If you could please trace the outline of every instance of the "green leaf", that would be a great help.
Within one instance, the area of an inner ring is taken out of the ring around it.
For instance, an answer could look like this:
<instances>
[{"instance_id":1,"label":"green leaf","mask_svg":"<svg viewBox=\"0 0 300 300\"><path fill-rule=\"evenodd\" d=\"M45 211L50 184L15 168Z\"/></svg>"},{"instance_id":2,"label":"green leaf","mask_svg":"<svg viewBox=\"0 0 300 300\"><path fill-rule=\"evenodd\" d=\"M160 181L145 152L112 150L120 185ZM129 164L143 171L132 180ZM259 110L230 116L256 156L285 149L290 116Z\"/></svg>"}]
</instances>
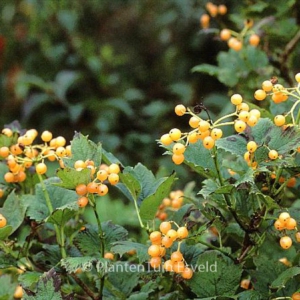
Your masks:
<instances>
[{"instance_id":1,"label":"green leaf","mask_svg":"<svg viewBox=\"0 0 300 300\"><path fill-rule=\"evenodd\" d=\"M25 288L29 288L34 284L38 282L41 275L41 273L33 271L26 271L26 272L20 275L19 274L18 280L21 285Z\"/></svg>"},{"instance_id":2,"label":"green leaf","mask_svg":"<svg viewBox=\"0 0 300 300\"><path fill-rule=\"evenodd\" d=\"M226 296L230 296L234 295L236 290L238 289L242 272L242 268L240 266L233 264L235 263L222 255L217 251L207 251L199 256L197 264L197 269L198 271L194 273L193 277L187 283L191 288L194 293L199 297L203 298L207 297Z\"/></svg>"},{"instance_id":3,"label":"green leaf","mask_svg":"<svg viewBox=\"0 0 300 300\"><path fill-rule=\"evenodd\" d=\"M199 174L205 177L217 177L217 173L213 159L210 151L204 148L202 141L198 141L197 143L191 144L187 148L184 154L185 158L184 164L185 163L186 164Z\"/></svg>"},{"instance_id":4,"label":"green leaf","mask_svg":"<svg viewBox=\"0 0 300 300\"><path fill-rule=\"evenodd\" d=\"M217 76L219 72L219 67L213 65L207 64L201 64L196 66L191 69L192 72L196 72L205 73L211 76Z\"/></svg>"},{"instance_id":5,"label":"green leaf","mask_svg":"<svg viewBox=\"0 0 300 300\"><path fill-rule=\"evenodd\" d=\"M17 230L22 223L24 219L26 208L24 207L22 202L18 196L19 195L16 195L14 189L8 196L3 206L0 210L0 212L7 220L7 224L11 226L11 230L10 234L11 234ZM5 231L7 234L9 230L9 226Z\"/></svg>"},{"instance_id":6,"label":"green leaf","mask_svg":"<svg viewBox=\"0 0 300 300\"><path fill-rule=\"evenodd\" d=\"M56 185L56 184L60 182L60 179L56 177L53 177L43 181L47 192L50 196L51 204L54 210L63 206L69 203L72 203L77 200L78 196L75 191L67 190ZM33 200L27 210L27 216L34 220L38 221L42 221L50 216L50 212L47 205L45 196L43 190L42 186L40 183L36 185L35 200L34 202Z\"/></svg>"},{"instance_id":7,"label":"green leaf","mask_svg":"<svg viewBox=\"0 0 300 300\"><path fill-rule=\"evenodd\" d=\"M259 48L248 45L244 50L246 59L245 60L246 64L250 71L251 70L257 72L261 69L268 65L269 61L269 60L266 53L259 49Z\"/></svg>"},{"instance_id":8,"label":"green leaf","mask_svg":"<svg viewBox=\"0 0 300 300\"><path fill-rule=\"evenodd\" d=\"M86 185L90 182L91 176L90 169L87 168L80 171L78 171L72 168L66 167L63 169L59 169L56 174L61 180L63 182L61 182L56 185L67 189L75 189L77 185L82 184L86 184Z\"/></svg>"},{"instance_id":9,"label":"green leaf","mask_svg":"<svg viewBox=\"0 0 300 300\"><path fill-rule=\"evenodd\" d=\"M12 256L3 252L0 252L0 269L3 269L8 268L14 266L18 265L17 264L17 263L16 259Z\"/></svg>"},{"instance_id":10,"label":"green leaf","mask_svg":"<svg viewBox=\"0 0 300 300\"><path fill-rule=\"evenodd\" d=\"M85 229L81 231L78 232L73 241L74 245L78 248L83 255L88 256L96 255L98 256L100 255L101 243L100 238L98 233L98 229L96 225L87 225Z\"/></svg>"},{"instance_id":11,"label":"green leaf","mask_svg":"<svg viewBox=\"0 0 300 300\"><path fill-rule=\"evenodd\" d=\"M137 178L133 177L135 176L129 172L128 173L126 167L121 174L120 172L120 179L122 183L119 183L117 187L127 196L127 198L131 200L132 201L136 201L138 198L141 192L141 186Z\"/></svg>"},{"instance_id":12,"label":"green leaf","mask_svg":"<svg viewBox=\"0 0 300 300\"><path fill-rule=\"evenodd\" d=\"M115 242L112 247L111 250L111 251L120 255L121 256L132 250L136 250L136 253L140 263L142 263L149 260L148 249L149 248L145 245L129 241L121 241L119 242Z\"/></svg>"},{"instance_id":13,"label":"green leaf","mask_svg":"<svg viewBox=\"0 0 300 300\"><path fill-rule=\"evenodd\" d=\"M12 234L13 228L11 225L6 225L5 227L1 228L0 229L0 240L4 240L7 239L8 236L10 236L11 232Z\"/></svg>"},{"instance_id":14,"label":"green leaf","mask_svg":"<svg viewBox=\"0 0 300 300\"><path fill-rule=\"evenodd\" d=\"M83 135L80 133L76 133L73 138L71 142L71 150L72 154L71 158L68 158L64 159L65 165L72 168L74 167L74 163L78 160L84 160L82 161L90 160L94 161L95 165L98 166L101 164L102 152L102 147L100 143L96 144L88 139L88 137Z\"/></svg>"},{"instance_id":15,"label":"green leaf","mask_svg":"<svg viewBox=\"0 0 300 300\"><path fill-rule=\"evenodd\" d=\"M145 221L154 219L158 208L161 203L162 199L168 196L170 192L171 187L175 179L176 174L174 173L169 177L165 178L163 182L161 182L155 193L145 198L142 203L140 207L140 217Z\"/></svg>"},{"instance_id":16,"label":"green leaf","mask_svg":"<svg viewBox=\"0 0 300 300\"><path fill-rule=\"evenodd\" d=\"M61 283L60 279L54 270L55 269L51 269L49 272L44 274L40 279L37 284L37 290L35 294L34 292L34 296L32 296L24 295L24 300L61 300L63 299L61 293L59 292Z\"/></svg>"},{"instance_id":17,"label":"green leaf","mask_svg":"<svg viewBox=\"0 0 300 300\"><path fill-rule=\"evenodd\" d=\"M9 300L13 299L12 295L13 295L17 285L15 285L17 284L12 282L12 279L10 275L8 275L4 274L0 276L0 300Z\"/></svg>"},{"instance_id":18,"label":"green leaf","mask_svg":"<svg viewBox=\"0 0 300 300\"><path fill-rule=\"evenodd\" d=\"M79 269L84 272L90 272L95 264L100 261L99 260L99 259L89 256L84 256L82 257L69 257L62 259L60 263L62 267L64 267L68 273L73 273L79 270Z\"/></svg>"},{"instance_id":19,"label":"green leaf","mask_svg":"<svg viewBox=\"0 0 300 300\"><path fill-rule=\"evenodd\" d=\"M220 190L220 186L219 185L215 180L211 179L208 179L203 181L203 186L201 190L200 190L198 194L202 195L204 198L205 199L209 199L213 194L213 200L220 204L221 205L225 203L224 197L218 193L214 193L219 190Z\"/></svg>"},{"instance_id":20,"label":"green leaf","mask_svg":"<svg viewBox=\"0 0 300 300\"><path fill-rule=\"evenodd\" d=\"M104 232L105 240L105 244L107 249L110 250L111 247L114 242L118 241L122 241L126 239L128 235L128 231L123 227L119 225L114 224L110 221L106 221L108 222L104 222L101 224L103 232Z\"/></svg>"},{"instance_id":21,"label":"green leaf","mask_svg":"<svg viewBox=\"0 0 300 300\"><path fill-rule=\"evenodd\" d=\"M300 267L295 267L297 266L289 268L280 274L272 283L270 287L272 289L279 289L284 288L288 280L300 274Z\"/></svg>"},{"instance_id":22,"label":"green leaf","mask_svg":"<svg viewBox=\"0 0 300 300\"><path fill-rule=\"evenodd\" d=\"M69 203L68 203L65 205L55 209L52 213L45 221L50 223L55 224L59 226L64 226L71 218L75 217L77 213L79 208L78 207L77 201Z\"/></svg>"},{"instance_id":23,"label":"green leaf","mask_svg":"<svg viewBox=\"0 0 300 300\"><path fill-rule=\"evenodd\" d=\"M223 138L220 139L216 141L216 146L218 149L222 149L232 154L234 154L238 156L243 156L246 151L247 140L246 139L243 135L236 134L234 135Z\"/></svg>"},{"instance_id":24,"label":"green leaf","mask_svg":"<svg viewBox=\"0 0 300 300\"><path fill-rule=\"evenodd\" d=\"M247 290L249 291L245 291L239 294L238 295L238 300L264 300L263 296L257 291L253 290Z\"/></svg>"},{"instance_id":25,"label":"green leaf","mask_svg":"<svg viewBox=\"0 0 300 300\"><path fill-rule=\"evenodd\" d=\"M121 292L126 296L126 298L130 295L132 291L137 285L138 284L140 275L139 272L135 272L125 271L126 270L125 265L128 263L124 262L118 262L113 265L113 271L108 272L107 279L114 287L115 288ZM130 264L126 266L130 267Z\"/></svg>"}]
</instances>

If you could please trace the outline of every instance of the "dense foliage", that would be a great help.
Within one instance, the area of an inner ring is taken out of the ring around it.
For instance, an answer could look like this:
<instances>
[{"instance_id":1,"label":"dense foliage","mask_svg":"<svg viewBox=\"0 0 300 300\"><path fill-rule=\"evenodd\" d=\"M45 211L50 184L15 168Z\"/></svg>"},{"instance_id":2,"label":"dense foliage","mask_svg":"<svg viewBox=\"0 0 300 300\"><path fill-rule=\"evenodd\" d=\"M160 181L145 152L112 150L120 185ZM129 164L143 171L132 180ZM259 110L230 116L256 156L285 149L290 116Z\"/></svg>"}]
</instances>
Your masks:
<instances>
[{"instance_id":1,"label":"dense foliage","mask_svg":"<svg viewBox=\"0 0 300 300\"><path fill-rule=\"evenodd\" d=\"M300 299L299 228L300 121L299 4L296 0L252 1L136 1L2 0L0 4L1 120L3 129L0 138L0 299L208 299Z\"/></svg>"}]
</instances>

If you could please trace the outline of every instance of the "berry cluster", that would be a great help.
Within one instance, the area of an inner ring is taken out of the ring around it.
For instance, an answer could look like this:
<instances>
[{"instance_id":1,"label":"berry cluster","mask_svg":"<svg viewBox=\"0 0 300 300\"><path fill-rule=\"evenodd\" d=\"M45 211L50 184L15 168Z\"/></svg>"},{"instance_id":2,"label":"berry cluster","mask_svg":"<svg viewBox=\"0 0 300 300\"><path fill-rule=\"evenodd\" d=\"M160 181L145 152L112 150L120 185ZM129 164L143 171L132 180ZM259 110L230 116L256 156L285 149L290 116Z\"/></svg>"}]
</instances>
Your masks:
<instances>
[{"instance_id":1,"label":"berry cluster","mask_svg":"<svg viewBox=\"0 0 300 300\"><path fill-rule=\"evenodd\" d=\"M201 111L203 110L207 113L208 119L203 119L182 104L177 105L175 108L176 115L181 116L188 114L190 115L189 124L192 129L190 132L182 133L180 129L174 128L170 130L170 132L161 136L160 141L163 146L168 146L174 143L172 150L173 154L172 159L175 164L181 164L184 160L184 153L189 143L195 143L199 140L202 140L203 146L207 149L212 149L215 145L215 141L219 139L223 136L223 132L219 127L227 125L233 125L236 132L241 133L245 130L247 126L252 127L256 125L260 117L260 113L259 110L255 109L250 110L249 105L243 101L242 95L237 94L231 96L231 102L235 107L235 112L224 116L214 122L212 121L206 108L203 104L199 105L193 108ZM222 121L232 117L237 117L235 121L224 122ZM184 143L181 142L186 139Z\"/></svg>"},{"instance_id":2,"label":"berry cluster","mask_svg":"<svg viewBox=\"0 0 300 300\"><path fill-rule=\"evenodd\" d=\"M47 173L47 166L44 161L47 159L50 161L58 160L63 167L62 157L67 157L71 155L71 149L70 145L65 147L66 143L65 138L61 136L54 138L52 137L52 133L48 131L43 132L40 137L44 144L32 144L38 135L38 132L34 129L27 130L24 134L20 135L8 128L4 128L1 133L10 138L12 143L10 146L2 146L0 149L0 156L5 159L9 170L4 176L5 181L8 183L14 183L26 181L26 170L30 168L34 168L35 172L41 175Z\"/></svg>"},{"instance_id":3,"label":"berry cluster","mask_svg":"<svg viewBox=\"0 0 300 300\"><path fill-rule=\"evenodd\" d=\"M78 172L85 168L89 168L91 173L91 181L87 184L82 183L76 186L76 193L80 196L77 202L79 207L85 207L89 203L88 196L90 194L96 194L100 196L105 196L108 192L108 187L106 183L107 181L112 185L116 185L119 181L119 176L120 168L118 164L112 163L111 165L101 164L97 172L97 168L92 160L85 161L79 160L74 163L74 167Z\"/></svg>"},{"instance_id":4,"label":"berry cluster","mask_svg":"<svg viewBox=\"0 0 300 300\"><path fill-rule=\"evenodd\" d=\"M274 224L275 229L279 231L292 230L297 230L297 221L293 218L292 218L288 212L282 212L277 219ZM292 240L290 236L285 235L280 238L280 246L284 249L289 249L292 245ZM300 233L298 232L297 231L296 236L297 241L300 240Z\"/></svg>"},{"instance_id":5,"label":"berry cluster","mask_svg":"<svg viewBox=\"0 0 300 300\"><path fill-rule=\"evenodd\" d=\"M243 43L245 42L255 47L260 43L260 37L251 29L253 25L253 21L251 20L246 20L244 23L244 28L240 31L242 32L236 32L232 30L226 28L221 30L220 33L220 39L227 42L228 47L236 51L240 51L243 47Z\"/></svg>"},{"instance_id":6,"label":"berry cluster","mask_svg":"<svg viewBox=\"0 0 300 300\"><path fill-rule=\"evenodd\" d=\"M175 191L171 191L169 195L169 197L164 198L161 205L160 205L158 210L156 214L156 217L162 221L166 220L168 216L167 211L168 210L177 210L182 206L184 194L183 193L181 190L177 190Z\"/></svg>"},{"instance_id":7,"label":"berry cluster","mask_svg":"<svg viewBox=\"0 0 300 300\"><path fill-rule=\"evenodd\" d=\"M200 26L204 29L208 28L210 24L210 21L211 17L215 17L218 15L224 15L227 13L227 9L226 5L222 4L220 5L216 5L211 2L207 2L206 7L206 9L208 13L203 14L200 18Z\"/></svg>"},{"instance_id":8,"label":"berry cluster","mask_svg":"<svg viewBox=\"0 0 300 300\"><path fill-rule=\"evenodd\" d=\"M297 83L297 87L287 88L282 85L278 83L276 78L269 80L265 80L262 84L261 89L256 90L254 94L254 98L259 101L263 101L265 99L270 96L272 101L276 104L281 103L287 101L290 97L294 103L290 110L287 113L278 115L275 116L274 121L275 125L280 127L282 126L286 127L287 126L292 126L296 125L299 120L295 120L294 112L296 108L300 102L300 89L299 91L300 83L300 73L295 74L295 79ZM292 124L286 125L286 121L289 116L291 118Z\"/></svg>"},{"instance_id":9,"label":"berry cluster","mask_svg":"<svg viewBox=\"0 0 300 300\"><path fill-rule=\"evenodd\" d=\"M152 268L156 269L161 267L162 263L162 259L166 256L167 249L171 248L174 242L178 240L178 249L170 254L170 259L164 260L163 267L165 271L172 272L179 274L185 279L190 279L193 274L193 270L187 266L182 253L180 251L180 245L183 240L188 237L188 231L185 226L176 228L178 230L172 229L172 222L162 222L160 225L160 231L155 231L150 234L151 245L148 249L148 253L151 258L149 262Z\"/></svg>"}]
</instances>

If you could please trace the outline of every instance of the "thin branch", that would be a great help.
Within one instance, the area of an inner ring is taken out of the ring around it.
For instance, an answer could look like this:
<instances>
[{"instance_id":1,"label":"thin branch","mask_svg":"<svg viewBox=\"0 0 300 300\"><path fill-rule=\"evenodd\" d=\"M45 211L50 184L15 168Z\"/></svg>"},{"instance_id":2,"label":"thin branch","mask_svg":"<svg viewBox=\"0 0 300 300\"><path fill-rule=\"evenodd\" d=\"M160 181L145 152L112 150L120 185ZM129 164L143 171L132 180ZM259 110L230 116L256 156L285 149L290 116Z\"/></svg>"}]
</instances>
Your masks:
<instances>
[{"instance_id":1,"label":"thin branch","mask_svg":"<svg viewBox=\"0 0 300 300\"><path fill-rule=\"evenodd\" d=\"M98 300L100 298L95 294L94 294L84 282L73 273L68 274L75 280L75 281L84 291L89 296L94 300Z\"/></svg>"}]
</instances>

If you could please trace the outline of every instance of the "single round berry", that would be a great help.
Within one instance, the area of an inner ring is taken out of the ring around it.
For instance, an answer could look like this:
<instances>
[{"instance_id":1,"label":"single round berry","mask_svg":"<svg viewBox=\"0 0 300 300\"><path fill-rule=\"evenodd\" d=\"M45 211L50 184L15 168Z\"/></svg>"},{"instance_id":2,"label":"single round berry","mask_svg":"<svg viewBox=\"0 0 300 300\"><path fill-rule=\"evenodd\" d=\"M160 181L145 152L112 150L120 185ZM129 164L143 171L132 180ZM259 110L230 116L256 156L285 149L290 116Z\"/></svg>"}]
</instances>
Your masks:
<instances>
[{"instance_id":1,"label":"single round berry","mask_svg":"<svg viewBox=\"0 0 300 300\"><path fill-rule=\"evenodd\" d=\"M97 173L97 179L101 181L105 181L108 177L108 172L105 170L99 170Z\"/></svg>"},{"instance_id":2,"label":"single round berry","mask_svg":"<svg viewBox=\"0 0 300 300\"><path fill-rule=\"evenodd\" d=\"M245 122L241 120L237 120L234 124L234 126L235 130L239 133L243 132L246 128L246 124Z\"/></svg>"},{"instance_id":3,"label":"single round berry","mask_svg":"<svg viewBox=\"0 0 300 300\"><path fill-rule=\"evenodd\" d=\"M178 141L181 137L181 131L179 129L175 128L171 129L169 133L170 137L173 141Z\"/></svg>"},{"instance_id":4,"label":"single round berry","mask_svg":"<svg viewBox=\"0 0 300 300\"><path fill-rule=\"evenodd\" d=\"M198 128L200 132L206 132L210 127L210 126L209 122L205 121L206 120L201 120L199 123L199 124Z\"/></svg>"},{"instance_id":5,"label":"single round berry","mask_svg":"<svg viewBox=\"0 0 300 300\"><path fill-rule=\"evenodd\" d=\"M188 235L188 230L184 225L183 227L179 227L177 230L177 236L179 239L183 239L187 237Z\"/></svg>"},{"instance_id":6,"label":"single round berry","mask_svg":"<svg viewBox=\"0 0 300 300\"><path fill-rule=\"evenodd\" d=\"M92 193L93 194L98 193L98 187L99 185L95 182L91 181L93 182L89 182L87 185L87 191L88 193Z\"/></svg>"},{"instance_id":7,"label":"single round berry","mask_svg":"<svg viewBox=\"0 0 300 300\"><path fill-rule=\"evenodd\" d=\"M85 207L88 203L89 202L87 197L83 197L85 196L81 197L77 200L77 203L80 208L81 207Z\"/></svg>"},{"instance_id":8,"label":"single round berry","mask_svg":"<svg viewBox=\"0 0 300 300\"><path fill-rule=\"evenodd\" d=\"M56 139L56 147L64 147L66 143L66 141L64 137L60 136L59 135Z\"/></svg>"},{"instance_id":9,"label":"single round berry","mask_svg":"<svg viewBox=\"0 0 300 300\"><path fill-rule=\"evenodd\" d=\"M280 213L280 214L278 218L279 220L285 224L288 219L290 218L290 214L287 212L284 212Z\"/></svg>"},{"instance_id":10,"label":"single round berry","mask_svg":"<svg viewBox=\"0 0 300 300\"><path fill-rule=\"evenodd\" d=\"M238 111L247 111L247 113L250 109L249 105L246 103L243 102L239 105L237 105Z\"/></svg>"},{"instance_id":11,"label":"single round berry","mask_svg":"<svg viewBox=\"0 0 300 300\"><path fill-rule=\"evenodd\" d=\"M159 245L161 244L161 241L162 237L161 232L157 231L155 231L151 233L149 237L152 244Z\"/></svg>"},{"instance_id":12,"label":"single round berry","mask_svg":"<svg viewBox=\"0 0 300 300\"><path fill-rule=\"evenodd\" d=\"M218 13L221 15L225 15L227 12L227 6L223 4L222 4L218 6Z\"/></svg>"},{"instance_id":13,"label":"single round berry","mask_svg":"<svg viewBox=\"0 0 300 300\"><path fill-rule=\"evenodd\" d=\"M46 173L47 171L47 167L45 163L38 163L35 168L36 169L36 173L41 175Z\"/></svg>"},{"instance_id":14,"label":"single round berry","mask_svg":"<svg viewBox=\"0 0 300 300\"><path fill-rule=\"evenodd\" d=\"M83 196L87 194L88 190L87 191L87 186L84 184L80 184L76 186L75 190L78 195Z\"/></svg>"},{"instance_id":15,"label":"single round berry","mask_svg":"<svg viewBox=\"0 0 300 300\"><path fill-rule=\"evenodd\" d=\"M186 111L186 107L184 105L180 104L178 105L176 105L175 110L175 114L178 116L182 116L184 115Z\"/></svg>"},{"instance_id":16,"label":"single round berry","mask_svg":"<svg viewBox=\"0 0 300 300\"><path fill-rule=\"evenodd\" d=\"M191 268L185 267L181 274L182 278L183 278L188 280L192 278L193 274L193 270Z\"/></svg>"},{"instance_id":17,"label":"single round berry","mask_svg":"<svg viewBox=\"0 0 300 300\"><path fill-rule=\"evenodd\" d=\"M198 136L197 132L190 132L187 137L187 141L190 143L196 143L198 140Z\"/></svg>"},{"instance_id":18,"label":"single round berry","mask_svg":"<svg viewBox=\"0 0 300 300\"><path fill-rule=\"evenodd\" d=\"M6 226L7 222L6 218L1 214L0 215L0 228L2 228Z\"/></svg>"},{"instance_id":19,"label":"single round berry","mask_svg":"<svg viewBox=\"0 0 300 300\"><path fill-rule=\"evenodd\" d=\"M200 120L201 122L200 118L196 117L197 116L192 116L189 121L189 123L190 127L195 128L197 128L199 125Z\"/></svg>"},{"instance_id":20,"label":"single round berry","mask_svg":"<svg viewBox=\"0 0 300 300\"><path fill-rule=\"evenodd\" d=\"M255 116L258 120L260 118L261 114L259 110L257 109L253 109L249 111L250 117L253 116Z\"/></svg>"},{"instance_id":21,"label":"single round berry","mask_svg":"<svg viewBox=\"0 0 300 300\"><path fill-rule=\"evenodd\" d=\"M285 120L286 120L285 116L281 115L276 115L274 119L274 124L277 126L283 126L285 124Z\"/></svg>"},{"instance_id":22,"label":"single round berry","mask_svg":"<svg viewBox=\"0 0 300 300\"><path fill-rule=\"evenodd\" d=\"M257 89L259 90L256 90L254 94L254 98L259 101L261 101L265 99L267 95L265 91L261 89Z\"/></svg>"},{"instance_id":23,"label":"single round berry","mask_svg":"<svg viewBox=\"0 0 300 300\"><path fill-rule=\"evenodd\" d=\"M9 155L9 148L5 146L4 146L0 148L0 156L4 158L8 157Z\"/></svg>"},{"instance_id":24,"label":"single round berry","mask_svg":"<svg viewBox=\"0 0 300 300\"><path fill-rule=\"evenodd\" d=\"M47 142L49 142L51 140L53 136L51 132L49 131L44 131L43 133L42 131L41 137L42 141Z\"/></svg>"},{"instance_id":25,"label":"single round berry","mask_svg":"<svg viewBox=\"0 0 300 300\"><path fill-rule=\"evenodd\" d=\"M8 183L13 183L15 180L14 174L12 172L8 172L4 174L4 180Z\"/></svg>"},{"instance_id":26,"label":"single round berry","mask_svg":"<svg viewBox=\"0 0 300 300\"><path fill-rule=\"evenodd\" d=\"M185 145L181 143L175 143L173 147L173 153L179 155L184 153L186 149Z\"/></svg>"},{"instance_id":27,"label":"single round berry","mask_svg":"<svg viewBox=\"0 0 300 300\"><path fill-rule=\"evenodd\" d=\"M257 148L257 146L256 142L252 141L251 141L247 143L247 150L251 153L255 152Z\"/></svg>"},{"instance_id":28,"label":"single round berry","mask_svg":"<svg viewBox=\"0 0 300 300\"><path fill-rule=\"evenodd\" d=\"M162 145L167 146L171 144L172 142L173 144L173 141L170 136L169 134L165 134L161 136L160 141L162 144Z\"/></svg>"},{"instance_id":29,"label":"single round berry","mask_svg":"<svg viewBox=\"0 0 300 300\"><path fill-rule=\"evenodd\" d=\"M110 252L106 252L104 255L104 258L110 260L114 260L114 254Z\"/></svg>"},{"instance_id":30,"label":"single round berry","mask_svg":"<svg viewBox=\"0 0 300 300\"><path fill-rule=\"evenodd\" d=\"M80 169L78 168L83 169L87 167L86 163L82 160L77 160L76 162L75 160L74 167L76 169Z\"/></svg>"},{"instance_id":31,"label":"single round berry","mask_svg":"<svg viewBox=\"0 0 300 300\"><path fill-rule=\"evenodd\" d=\"M160 245L152 244L154 245L152 245L148 248L148 252L149 256L154 257L158 257L160 254Z\"/></svg>"},{"instance_id":32,"label":"single round berry","mask_svg":"<svg viewBox=\"0 0 300 300\"><path fill-rule=\"evenodd\" d=\"M278 152L275 150L270 150L268 154L269 158L272 160L274 160L278 158Z\"/></svg>"},{"instance_id":33,"label":"single round berry","mask_svg":"<svg viewBox=\"0 0 300 300\"><path fill-rule=\"evenodd\" d=\"M232 95L230 99L232 104L238 106L236 105L240 105L242 103L243 99L241 95L239 94L235 94L233 95Z\"/></svg>"},{"instance_id":34,"label":"single round berry","mask_svg":"<svg viewBox=\"0 0 300 300\"><path fill-rule=\"evenodd\" d=\"M169 222L162 222L160 225L159 230L160 228L160 230L163 234L167 234L167 233L171 228L171 223Z\"/></svg>"},{"instance_id":35,"label":"single round berry","mask_svg":"<svg viewBox=\"0 0 300 300\"><path fill-rule=\"evenodd\" d=\"M271 81L269 80L267 80L262 83L262 88L265 92L269 92L272 91L273 87L273 85Z\"/></svg>"},{"instance_id":36,"label":"single round berry","mask_svg":"<svg viewBox=\"0 0 300 300\"><path fill-rule=\"evenodd\" d=\"M212 149L213 148L215 144L215 140L210 136L208 136L203 139L203 144L204 148L208 149Z\"/></svg>"},{"instance_id":37,"label":"single round berry","mask_svg":"<svg viewBox=\"0 0 300 300\"><path fill-rule=\"evenodd\" d=\"M300 292L296 292L292 295L291 299L292 297L292 300L300 300Z\"/></svg>"},{"instance_id":38,"label":"single round berry","mask_svg":"<svg viewBox=\"0 0 300 300\"><path fill-rule=\"evenodd\" d=\"M240 51L242 49L243 45L241 41L234 37L231 37L228 41L227 43L229 48L230 48L236 51Z\"/></svg>"},{"instance_id":39,"label":"single round berry","mask_svg":"<svg viewBox=\"0 0 300 300\"><path fill-rule=\"evenodd\" d=\"M203 29L205 29L209 27L210 20L210 16L207 14L203 14L200 18L200 25L201 25Z\"/></svg>"},{"instance_id":40,"label":"single round berry","mask_svg":"<svg viewBox=\"0 0 300 300\"><path fill-rule=\"evenodd\" d=\"M165 270L169 272L173 272L173 262L171 260L167 260L165 261L163 266Z\"/></svg>"},{"instance_id":41,"label":"single round berry","mask_svg":"<svg viewBox=\"0 0 300 300\"><path fill-rule=\"evenodd\" d=\"M21 299L23 296L23 290L22 286L18 285L15 290L14 293L13 297L16 299Z\"/></svg>"},{"instance_id":42,"label":"single round berry","mask_svg":"<svg viewBox=\"0 0 300 300\"><path fill-rule=\"evenodd\" d=\"M114 163L113 163L109 165L108 168L108 173L111 174L113 173L118 174L120 172L120 168L118 164Z\"/></svg>"},{"instance_id":43,"label":"single round berry","mask_svg":"<svg viewBox=\"0 0 300 300\"><path fill-rule=\"evenodd\" d=\"M296 232L295 235L296 240L299 244L300 242L300 232Z\"/></svg>"},{"instance_id":44,"label":"single round berry","mask_svg":"<svg viewBox=\"0 0 300 300\"><path fill-rule=\"evenodd\" d=\"M249 119L250 115L248 111L241 111L239 114L239 119L245 122L247 122Z\"/></svg>"},{"instance_id":45,"label":"single round berry","mask_svg":"<svg viewBox=\"0 0 300 300\"><path fill-rule=\"evenodd\" d=\"M185 158L184 159L184 155L182 154L173 154L172 157L172 161L177 165L179 165L183 163Z\"/></svg>"},{"instance_id":46,"label":"single round berry","mask_svg":"<svg viewBox=\"0 0 300 300\"><path fill-rule=\"evenodd\" d=\"M115 173L111 173L110 175L109 173L108 180L111 185L116 185L119 181L119 175Z\"/></svg>"},{"instance_id":47,"label":"single round berry","mask_svg":"<svg viewBox=\"0 0 300 300\"><path fill-rule=\"evenodd\" d=\"M257 124L258 120L258 118L256 116L252 115L250 115L249 120L248 118L247 125L249 125L251 127L255 126Z\"/></svg>"},{"instance_id":48,"label":"single round berry","mask_svg":"<svg viewBox=\"0 0 300 300\"><path fill-rule=\"evenodd\" d=\"M280 242L280 246L284 249L289 249L292 245L292 239L288 236L283 236L282 238L281 236Z\"/></svg>"},{"instance_id":49,"label":"single round berry","mask_svg":"<svg viewBox=\"0 0 300 300\"><path fill-rule=\"evenodd\" d=\"M178 262L174 262L173 265L173 271L176 273L182 273L184 271L185 267L185 265L183 261L176 261Z\"/></svg>"},{"instance_id":50,"label":"single round berry","mask_svg":"<svg viewBox=\"0 0 300 300\"><path fill-rule=\"evenodd\" d=\"M210 134L213 139L216 140L221 138L223 134L222 130L218 128L214 128L214 130L213 128Z\"/></svg>"},{"instance_id":51,"label":"single round berry","mask_svg":"<svg viewBox=\"0 0 300 300\"><path fill-rule=\"evenodd\" d=\"M173 229L171 229L166 233L166 237L167 236L173 240L171 241L175 241L177 238L177 231Z\"/></svg>"},{"instance_id":52,"label":"single round berry","mask_svg":"<svg viewBox=\"0 0 300 300\"><path fill-rule=\"evenodd\" d=\"M108 189L107 185L103 184L100 184L98 187L98 194L101 196L103 196L107 194L108 193Z\"/></svg>"},{"instance_id":53,"label":"single round berry","mask_svg":"<svg viewBox=\"0 0 300 300\"><path fill-rule=\"evenodd\" d=\"M300 83L300 73L297 73L295 76L295 80L299 83Z\"/></svg>"},{"instance_id":54,"label":"single round berry","mask_svg":"<svg viewBox=\"0 0 300 300\"><path fill-rule=\"evenodd\" d=\"M172 253L171 256L171 261L174 263L179 261L183 261L183 256L181 252L180 251L176 251Z\"/></svg>"},{"instance_id":55,"label":"single round berry","mask_svg":"<svg viewBox=\"0 0 300 300\"><path fill-rule=\"evenodd\" d=\"M249 38L249 43L250 45L255 47L259 44L260 40L260 37L256 34L252 34Z\"/></svg>"},{"instance_id":56,"label":"single round berry","mask_svg":"<svg viewBox=\"0 0 300 300\"><path fill-rule=\"evenodd\" d=\"M221 29L220 36L221 40L225 41L229 40L229 39L231 36L231 31L228 29L223 29L222 31Z\"/></svg>"},{"instance_id":57,"label":"single round berry","mask_svg":"<svg viewBox=\"0 0 300 300\"><path fill-rule=\"evenodd\" d=\"M163 246L166 248L170 248L173 244L173 240L169 237L168 236L164 236L162 239L161 244Z\"/></svg>"},{"instance_id":58,"label":"single round berry","mask_svg":"<svg viewBox=\"0 0 300 300\"><path fill-rule=\"evenodd\" d=\"M151 267L155 269L160 267L161 263L161 257L151 257L150 261L149 262L151 266Z\"/></svg>"},{"instance_id":59,"label":"single round berry","mask_svg":"<svg viewBox=\"0 0 300 300\"><path fill-rule=\"evenodd\" d=\"M250 286L251 283L249 279L243 279L240 284L240 287L247 290L251 287Z\"/></svg>"}]
</instances>

